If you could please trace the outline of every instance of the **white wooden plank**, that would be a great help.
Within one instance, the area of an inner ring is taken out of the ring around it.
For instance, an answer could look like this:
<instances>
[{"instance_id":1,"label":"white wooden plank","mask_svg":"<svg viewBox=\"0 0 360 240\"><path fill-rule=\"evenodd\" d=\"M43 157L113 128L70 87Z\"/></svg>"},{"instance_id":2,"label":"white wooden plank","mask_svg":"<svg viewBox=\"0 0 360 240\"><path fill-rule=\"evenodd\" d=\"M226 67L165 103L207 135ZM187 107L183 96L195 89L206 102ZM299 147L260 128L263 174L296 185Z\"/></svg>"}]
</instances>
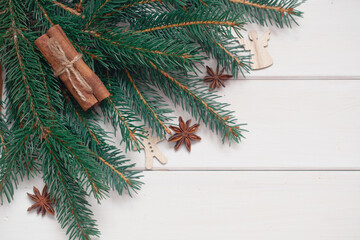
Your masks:
<instances>
[{"instance_id":1,"label":"white wooden plank","mask_svg":"<svg viewBox=\"0 0 360 240\"><path fill-rule=\"evenodd\" d=\"M298 19L299 26L295 26L291 29L278 29L275 27L270 27L272 33L267 49L273 58L274 64L270 67L266 69L257 71L252 71L249 77L254 78L274 76L280 78L285 76L289 77L306 76L338 76L338 78L349 78L349 76L360 76L360 69L358 66L358 54L360 51L360 21L356 19L360 5L360 1L348 0L309 0L298 9L304 11L304 18ZM257 30L259 34L266 32L268 27L259 27L256 25L250 25L245 28L251 30ZM213 61L210 65L216 65ZM245 32L243 36L248 36Z\"/></svg>"},{"instance_id":2,"label":"white wooden plank","mask_svg":"<svg viewBox=\"0 0 360 240\"><path fill-rule=\"evenodd\" d=\"M97 205L93 208L102 232L101 240L126 239L138 240L143 239L172 240L195 239L223 239L234 240L240 239L255 240L270 239L285 240L292 239L337 240L341 239L356 240L360 238L360 172L195 172L145 172L144 180L146 184L140 192L132 200L128 197L119 197L113 194L109 200L103 201L101 205ZM29 183L24 183L16 193L15 200L12 204L0 207L0 217L1 239L9 240L28 239L49 240L66 239L64 231L61 231L55 219L47 217L42 218L34 213L27 213L26 209L31 203L25 193L31 191L31 184L42 186L41 180L37 179Z\"/></svg>"},{"instance_id":3,"label":"white wooden plank","mask_svg":"<svg viewBox=\"0 0 360 240\"><path fill-rule=\"evenodd\" d=\"M299 20L300 26L292 29L281 30L272 28L272 34L268 49L274 60L274 65L266 70L258 71L251 74L253 76L333 76L360 76L360 70L358 66L358 53L360 50L359 40L360 42L360 22L353 18L357 15L357 10L360 6L360 2L351 0L333 1L335 0L313 0L305 3L301 9L304 11L304 18Z\"/></svg>"},{"instance_id":4,"label":"white wooden plank","mask_svg":"<svg viewBox=\"0 0 360 240\"><path fill-rule=\"evenodd\" d=\"M211 133L202 123L198 133L202 140L193 144L191 154L182 146L176 153L173 148L174 144L165 142L159 143L159 147L168 158L168 163L164 166L154 160L154 169L276 169L360 169L360 81L335 80L331 81L313 80L272 81L264 80L240 80L238 81L229 81L226 88L220 90L220 94L224 96L223 101L232 104L231 109L235 110L240 122L248 122L246 129L250 131L244 135L248 138L239 144L234 144L230 147L221 143L221 139L216 135ZM144 153L132 152L128 154L130 158L134 159L139 169L144 169ZM189 115L179 110L175 115L181 116L185 119L190 119Z\"/></svg>"}]
</instances>

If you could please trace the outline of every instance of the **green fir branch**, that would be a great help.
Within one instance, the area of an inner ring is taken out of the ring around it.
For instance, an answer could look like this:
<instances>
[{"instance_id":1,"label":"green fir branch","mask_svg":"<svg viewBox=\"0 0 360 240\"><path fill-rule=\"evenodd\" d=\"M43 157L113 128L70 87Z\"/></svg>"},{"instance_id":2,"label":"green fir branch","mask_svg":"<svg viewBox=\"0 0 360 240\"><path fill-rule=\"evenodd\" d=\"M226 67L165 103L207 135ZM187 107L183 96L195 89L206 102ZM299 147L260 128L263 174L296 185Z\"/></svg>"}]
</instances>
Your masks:
<instances>
[{"instance_id":1,"label":"green fir branch","mask_svg":"<svg viewBox=\"0 0 360 240\"><path fill-rule=\"evenodd\" d=\"M248 21L257 23L264 26L271 25L275 25L280 28L287 27L291 27L293 23L297 24L296 17L302 17L302 12L296 9L306 1L304 0L275 0L271 1L265 0L222 0L228 8L233 9L244 12L244 16Z\"/></svg>"},{"instance_id":2,"label":"green fir branch","mask_svg":"<svg viewBox=\"0 0 360 240\"><path fill-rule=\"evenodd\" d=\"M40 150L40 155L43 159L42 168L44 182L48 185L48 189L51 196L55 200L56 216L62 228L67 227L67 234L69 235L69 239L82 239L87 240L91 237L99 237L100 232L97 229L96 222L92 218L93 214L89 208L89 203L85 200L86 193L79 185L77 179L74 179L68 171L64 163L64 158L52 150L56 149L56 147L53 143L56 140L50 136L48 137Z\"/></svg>"},{"instance_id":3,"label":"green fir branch","mask_svg":"<svg viewBox=\"0 0 360 240\"><path fill-rule=\"evenodd\" d=\"M123 140L119 143L125 143L125 150L131 150L134 148L138 149L141 143L140 138L144 137L144 131L143 126L138 124L142 121L136 116L136 114L127 103L126 95L122 93L121 89L117 86L111 85L110 74L107 71L107 76L103 78L108 89L111 94L111 96L102 102L101 107L104 118L105 121L109 121L112 125L114 129L114 133L116 134L116 130L120 131Z\"/></svg>"},{"instance_id":4,"label":"green fir branch","mask_svg":"<svg viewBox=\"0 0 360 240\"><path fill-rule=\"evenodd\" d=\"M219 97L208 91L208 88L202 84L199 80L188 77L180 76L176 78L168 73L157 68L157 66L152 63L154 71L150 72L152 76L157 76L153 82L156 86L162 90L173 102L176 105L180 104L182 108L189 112L197 119L201 120L213 131L222 136L223 143L226 140L238 142L244 137L242 132L247 131L240 127L246 124L236 124L236 119L232 116L232 112L225 109L229 104L221 104L214 100Z\"/></svg>"},{"instance_id":5,"label":"green fir branch","mask_svg":"<svg viewBox=\"0 0 360 240\"><path fill-rule=\"evenodd\" d=\"M147 85L138 81L135 82L134 73L130 73L127 69L124 69L126 77L122 80L118 79L118 83L119 89L123 89L124 92L128 94L129 105L135 110L137 114L141 116L151 129L154 129L158 136L163 137L166 133L171 134L171 130L164 124L171 119L165 115L172 112L170 109L166 108L165 109L166 105L157 92L156 92ZM116 86L116 83L112 84Z\"/></svg>"},{"instance_id":6,"label":"green fir branch","mask_svg":"<svg viewBox=\"0 0 360 240\"><path fill-rule=\"evenodd\" d=\"M179 40L190 43L194 41L201 46L202 51L206 52L210 56L218 60L220 64L233 73L236 77L239 71L249 71L249 57L239 45L232 33L233 30L240 35L240 31L245 22L240 20L242 14L231 14L231 10L226 10L218 9L214 11L207 8L201 8L190 12L182 10L177 10L167 13L154 13L141 19L131 26L137 33L148 33L158 37L162 36L169 39L179 38Z\"/></svg>"},{"instance_id":7,"label":"green fir branch","mask_svg":"<svg viewBox=\"0 0 360 240\"><path fill-rule=\"evenodd\" d=\"M92 153L101 166L105 174L106 184L108 186L122 194L122 193L125 188L130 195L132 191L138 191L142 183L138 180L140 177L137 172L128 170L130 168L134 167L134 164L128 164L129 160L126 160L124 155L115 147L107 143L110 140L105 132L96 122L97 118L91 111L83 112L78 106L74 106L67 92L64 91L65 100L65 110L70 114L67 114L65 120L66 124L74 134L81 136L82 140Z\"/></svg>"}]
</instances>

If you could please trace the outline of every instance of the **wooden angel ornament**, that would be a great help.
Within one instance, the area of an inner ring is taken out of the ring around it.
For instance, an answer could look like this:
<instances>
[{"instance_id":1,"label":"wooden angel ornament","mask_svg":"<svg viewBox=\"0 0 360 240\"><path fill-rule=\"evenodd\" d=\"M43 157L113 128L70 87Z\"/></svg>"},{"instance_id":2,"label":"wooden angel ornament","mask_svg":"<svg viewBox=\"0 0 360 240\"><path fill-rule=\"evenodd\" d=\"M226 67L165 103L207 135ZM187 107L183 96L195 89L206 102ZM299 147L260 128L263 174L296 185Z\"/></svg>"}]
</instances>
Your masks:
<instances>
[{"instance_id":1,"label":"wooden angel ornament","mask_svg":"<svg viewBox=\"0 0 360 240\"><path fill-rule=\"evenodd\" d=\"M266 49L267 45L268 47L268 42L270 38L270 30L267 31L267 32L263 34L263 36L259 39L256 31L250 31L249 36L249 40L243 39L245 38L238 38L240 45L243 45L244 49L250 51L251 55L252 54L251 58L251 62L252 62L250 66L252 70L262 69L270 66L274 63L270 55Z\"/></svg>"},{"instance_id":2,"label":"wooden angel ornament","mask_svg":"<svg viewBox=\"0 0 360 240\"><path fill-rule=\"evenodd\" d=\"M161 139L159 136L155 136L151 134L151 130L145 127L146 133L147 131L146 135L147 139L141 139L143 146L139 147L145 150L145 160L146 164L145 166L147 170L148 170L152 169L153 165L153 159L156 158L159 162L163 164L163 165L167 163L167 159L162 153L157 146L157 143L162 141L165 139Z\"/></svg>"}]
</instances>

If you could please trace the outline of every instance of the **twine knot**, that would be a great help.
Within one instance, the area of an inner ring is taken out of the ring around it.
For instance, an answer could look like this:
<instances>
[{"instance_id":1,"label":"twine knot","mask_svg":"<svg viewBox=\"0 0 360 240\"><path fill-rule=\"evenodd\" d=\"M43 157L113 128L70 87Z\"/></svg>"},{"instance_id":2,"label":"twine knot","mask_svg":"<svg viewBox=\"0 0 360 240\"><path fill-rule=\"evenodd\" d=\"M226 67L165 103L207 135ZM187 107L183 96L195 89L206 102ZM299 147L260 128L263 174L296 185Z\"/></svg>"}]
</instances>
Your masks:
<instances>
[{"instance_id":1,"label":"twine knot","mask_svg":"<svg viewBox=\"0 0 360 240\"><path fill-rule=\"evenodd\" d=\"M75 84L73 79L72 74L78 82L83 86L88 93L93 93L93 89L91 87L86 81L77 69L75 69L74 64L82 58L82 54L77 54L74 58L74 59L70 61L66 56L65 53L58 42L57 42L55 38L50 38L49 41L49 48L52 53L60 62L62 66L60 69L54 71L55 78L63 74L64 73L66 73L71 84L74 89L79 96L82 101L86 101L86 97L83 94L78 88Z\"/></svg>"}]
</instances>

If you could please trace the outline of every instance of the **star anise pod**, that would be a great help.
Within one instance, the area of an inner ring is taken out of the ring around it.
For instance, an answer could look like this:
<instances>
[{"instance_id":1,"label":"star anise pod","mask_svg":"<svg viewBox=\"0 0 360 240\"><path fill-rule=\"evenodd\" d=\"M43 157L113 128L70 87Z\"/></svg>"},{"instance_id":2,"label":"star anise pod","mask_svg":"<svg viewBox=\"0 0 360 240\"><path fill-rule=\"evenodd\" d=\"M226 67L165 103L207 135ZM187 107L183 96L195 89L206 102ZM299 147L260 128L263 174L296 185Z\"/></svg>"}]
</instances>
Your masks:
<instances>
[{"instance_id":1,"label":"star anise pod","mask_svg":"<svg viewBox=\"0 0 360 240\"><path fill-rule=\"evenodd\" d=\"M219 67L217 64L216 73L208 66L206 66L207 70L207 72L209 76L206 76L204 79L205 82L211 82L209 86L210 90L214 90L216 88L220 88L221 86L225 87L224 82L224 81L229 79L232 78L232 75L225 75L223 74L224 70L224 67L219 73Z\"/></svg>"},{"instance_id":2,"label":"star anise pod","mask_svg":"<svg viewBox=\"0 0 360 240\"><path fill-rule=\"evenodd\" d=\"M36 187L33 187L33 192L34 190L35 195L27 193L28 196L35 202L32 206L28 208L28 211L38 208L37 210L37 214L39 214L41 212L43 216L44 216L46 212L51 213L49 214L54 215L55 213L55 211L53 207L52 206L53 202L50 197L50 195L51 194L47 193L47 187L45 184L45 187L43 189L41 195L39 191Z\"/></svg>"},{"instance_id":3,"label":"star anise pod","mask_svg":"<svg viewBox=\"0 0 360 240\"><path fill-rule=\"evenodd\" d=\"M186 147L189 152L191 151L191 140L200 140L202 139L198 136L194 134L196 132L200 125L199 124L195 124L192 126L190 126L191 120L189 120L185 123L181 117L179 117L179 127L173 126L168 126L176 133L168 139L168 142L176 142L175 149L176 150L185 142Z\"/></svg>"}]
</instances>

